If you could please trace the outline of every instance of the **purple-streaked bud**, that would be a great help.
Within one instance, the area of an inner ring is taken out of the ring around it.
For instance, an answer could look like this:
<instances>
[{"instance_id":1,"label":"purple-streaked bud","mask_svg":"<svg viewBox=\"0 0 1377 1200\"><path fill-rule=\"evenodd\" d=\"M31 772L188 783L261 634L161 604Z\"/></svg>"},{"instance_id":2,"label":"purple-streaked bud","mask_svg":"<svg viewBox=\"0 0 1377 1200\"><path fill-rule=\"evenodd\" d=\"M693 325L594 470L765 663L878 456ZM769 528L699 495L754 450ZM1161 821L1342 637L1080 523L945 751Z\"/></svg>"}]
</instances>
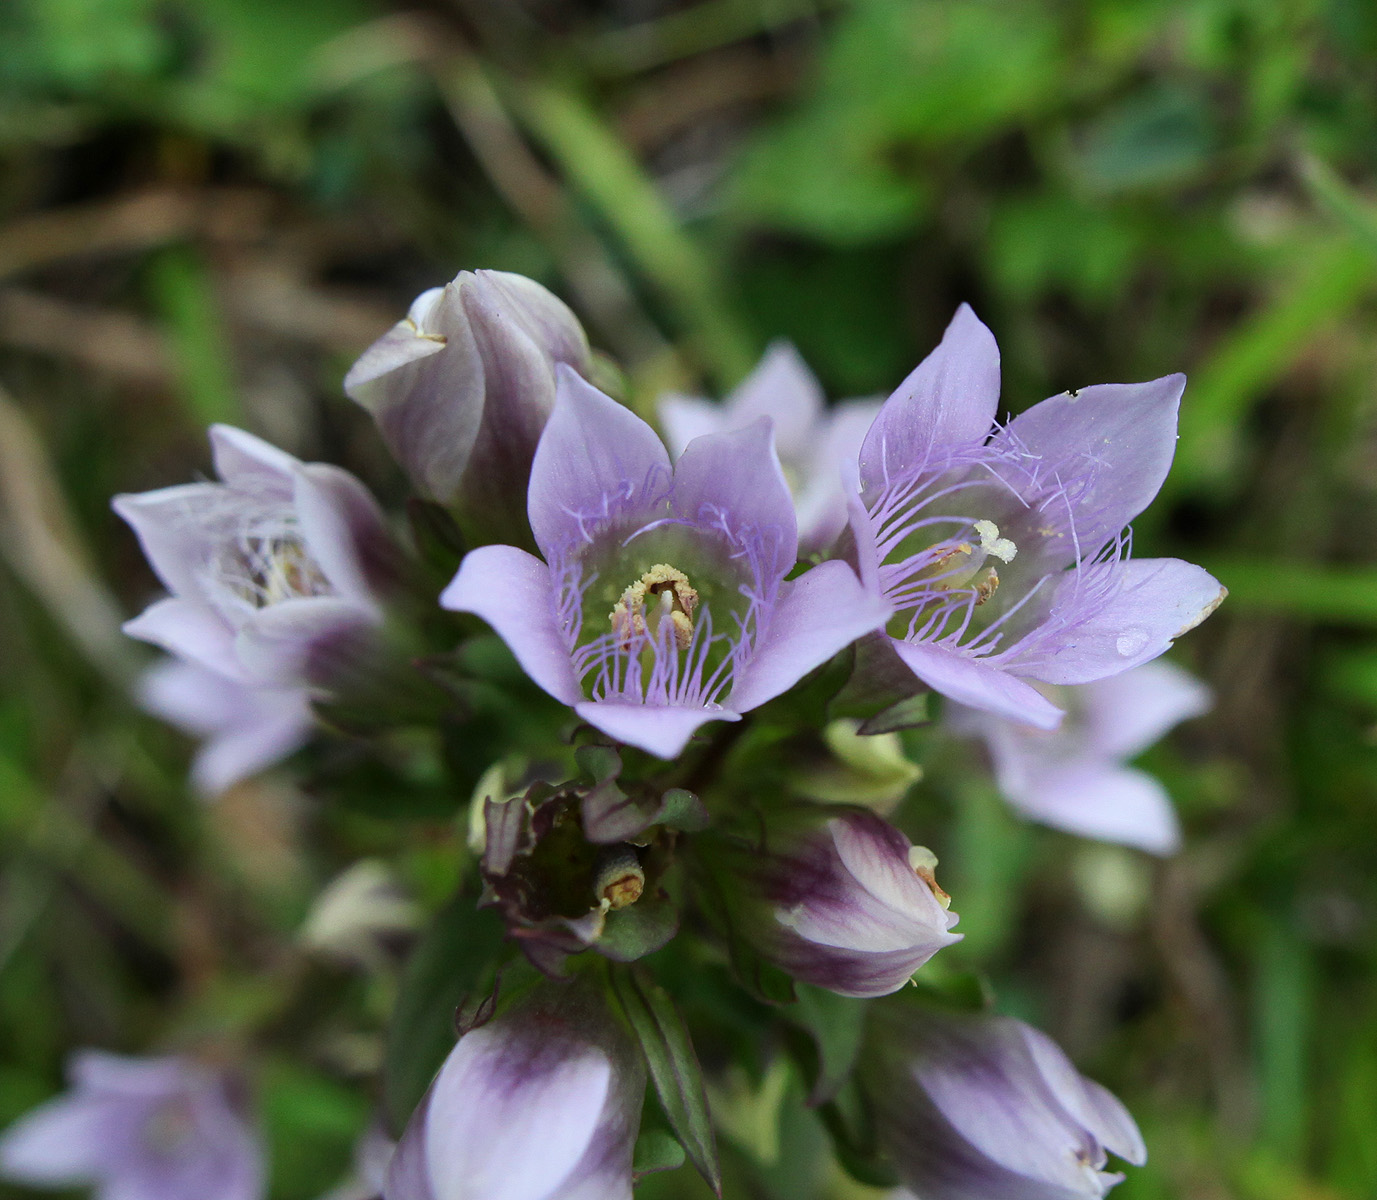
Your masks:
<instances>
[{"instance_id":1,"label":"purple-streaked bud","mask_svg":"<svg viewBox=\"0 0 1377 1200\"><path fill-rule=\"evenodd\" d=\"M365 656L383 616L381 596L398 574L397 551L377 502L356 478L333 465L304 463L242 430L216 425L209 432L219 480L114 497L113 508L135 530L150 565L171 593L124 626L126 633L170 651L186 667L149 676L141 695L146 707L207 740L195 772L201 790L216 792L298 747L309 731L308 691L346 677Z\"/></svg>"},{"instance_id":2,"label":"purple-streaked bud","mask_svg":"<svg viewBox=\"0 0 1377 1200\"><path fill-rule=\"evenodd\" d=\"M1124 1176L1105 1170L1109 1152L1137 1166L1146 1160L1146 1150L1135 1122L1119 1101L1103 1087L1081 1076L1058 1046L1042 1032L1008 1017L915 1011L908 1006L878 1014L863 1061L861 1078L870 1096L880 1141L906 1187L923 1200L1072 1200L1103 1197Z\"/></svg>"},{"instance_id":3,"label":"purple-streaked bud","mask_svg":"<svg viewBox=\"0 0 1377 1200\"><path fill-rule=\"evenodd\" d=\"M461 1037L410 1121L391 1163L383 1195L386 1200L632 1200L632 1155L644 1096L645 1070L641 1055L595 991L578 982L544 985L510 1011Z\"/></svg>"},{"instance_id":4,"label":"purple-streaked bud","mask_svg":"<svg viewBox=\"0 0 1377 1200\"><path fill-rule=\"evenodd\" d=\"M590 360L586 335L571 311L542 286L520 275L487 270L461 273L451 283L418 296L407 317L365 351L344 379L345 392L373 415L388 446L424 496L443 504L459 506L485 530L505 527L510 516L524 525L527 483L535 448L555 400L555 365L563 362L586 376ZM529 532L518 539L529 543Z\"/></svg>"},{"instance_id":5,"label":"purple-streaked bud","mask_svg":"<svg viewBox=\"0 0 1377 1200\"><path fill-rule=\"evenodd\" d=\"M769 830L768 847L731 854L731 874L723 876L734 930L766 958L797 980L852 997L876 997L896 991L939 949L961 938L950 931L958 916L948 910L949 899L934 881L935 858L873 812L847 809L800 814L790 828Z\"/></svg>"},{"instance_id":6,"label":"purple-streaked bud","mask_svg":"<svg viewBox=\"0 0 1377 1200\"><path fill-rule=\"evenodd\" d=\"M127 1058L90 1050L76 1053L68 1066L72 1090L28 1113L0 1136L0 1178L33 1186L63 1188L95 1184L98 1200L257 1200L264 1192L265 1161L259 1139L246 1114L240 1082L230 1074L181 1058Z\"/></svg>"}]
</instances>

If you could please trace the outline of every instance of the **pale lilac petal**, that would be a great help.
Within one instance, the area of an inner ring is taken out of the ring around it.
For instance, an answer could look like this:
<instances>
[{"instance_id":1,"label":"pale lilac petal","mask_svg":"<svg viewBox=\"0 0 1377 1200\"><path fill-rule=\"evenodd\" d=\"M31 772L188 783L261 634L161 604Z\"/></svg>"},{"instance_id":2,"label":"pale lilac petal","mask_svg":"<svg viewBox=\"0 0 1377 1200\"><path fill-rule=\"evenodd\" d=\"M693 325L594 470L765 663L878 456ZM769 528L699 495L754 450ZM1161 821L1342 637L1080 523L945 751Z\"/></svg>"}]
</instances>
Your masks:
<instances>
[{"instance_id":1,"label":"pale lilac petal","mask_svg":"<svg viewBox=\"0 0 1377 1200\"><path fill-rule=\"evenodd\" d=\"M783 693L802 677L865 634L881 627L891 611L885 602L863 588L853 571L841 561L829 561L811 569L794 581L781 584L779 598L749 662L741 669L727 703L735 710L745 712Z\"/></svg>"},{"instance_id":2,"label":"pale lilac petal","mask_svg":"<svg viewBox=\"0 0 1377 1200\"><path fill-rule=\"evenodd\" d=\"M855 490L854 479L860 448L881 407L879 401L853 400L837 405L825 418L821 436L815 439L815 444L802 452L808 464L803 483L796 485L795 497L801 553L822 553L830 547L847 524L847 493Z\"/></svg>"},{"instance_id":3,"label":"pale lilac petal","mask_svg":"<svg viewBox=\"0 0 1377 1200\"><path fill-rule=\"evenodd\" d=\"M446 337L438 334L426 335L420 330L441 299L446 288L436 287L423 292L412 304L409 315L372 344L353 365L345 376L343 387L347 395L368 407L372 407L358 393L367 394L369 384L405 366L438 353L446 346Z\"/></svg>"},{"instance_id":4,"label":"pale lilac petal","mask_svg":"<svg viewBox=\"0 0 1377 1200\"><path fill-rule=\"evenodd\" d=\"M302 536L312 557L338 594L359 606L380 613L374 595L395 553L384 515L374 496L357 478L342 469L326 464L301 465L294 474L294 502Z\"/></svg>"},{"instance_id":5,"label":"pale lilac petal","mask_svg":"<svg viewBox=\"0 0 1377 1200\"><path fill-rule=\"evenodd\" d=\"M1209 711L1212 705L1212 694L1208 686L1174 663L1159 659L1133 669L1083 686L1085 694L1083 705L1087 745L1102 754L1114 758L1131 758L1155 743L1178 723Z\"/></svg>"},{"instance_id":6,"label":"pale lilac petal","mask_svg":"<svg viewBox=\"0 0 1377 1200\"><path fill-rule=\"evenodd\" d=\"M1020 1022L1018 1026L1038 1072L1056 1099L1077 1122L1113 1153L1134 1165L1143 1165L1147 1158L1147 1150L1140 1131L1126 1108L1105 1088L1081 1075L1058 1045L1043 1032Z\"/></svg>"},{"instance_id":7,"label":"pale lilac petal","mask_svg":"<svg viewBox=\"0 0 1377 1200\"><path fill-rule=\"evenodd\" d=\"M533 455L556 400L554 365L548 348L539 341L521 309L511 304L509 294L481 272L466 283L461 295L477 351L483 364L484 399L482 421L460 486L460 497L467 510L482 513L499 512L510 507L531 472ZM586 364L586 352L574 365Z\"/></svg>"},{"instance_id":8,"label":"pale lilac petal","mask_svg":"<svg viewBox=\"0 0 1377 1200\"><path fill-rule=\"evenodd\" d=\"M1030 818L1080 836L1129 845L1157 855L1173 854L1180 846L1180 828L1171 801L1159 781L1142 771L1106 763L1079 760L1037 773L1019 787L1002 786L1008 801Z\"/></svg>"},{"instance_id":9,"label":"pale lilac petal","mask_svg":"<svg viewBox=\"0 0 1377 1200\"><path fill-rule=\"evenodd\" d=\"M228 425L216 424L210 427L209 432L213 460L217 473L224 482L244 490L285 500L292 496L294 470L302 464L295 457L246 431Z\"/></svg>"},{"instance_id":10,"label":"pale lilac petal","mask_svg":"<svg viewBox=\"0 0 1377 1200\"><path fill-rule=\"evenodd\" d=\"M504 1061L510 1053L500 1030L485 1026L464 1036L436 1080L425 1121L427 1164L436 1200L549 1200L580 1163L599 1123L612 1085L612 1066L606 1054L590 1046L572 1047L558 1061L522 1062L519 1053L510 1064Z\"/></svg>"},{"instance_id":11,"label":"pale lilac petal","mask_svg":"<svg viewBox=\"0 0 1377 1200\"><path fill-rule=\"evenodd\" d=\"M777 575L789 571L797 557L797 526L793 502L777 455L769 421L761 419L748 427L698 438L686 448L675 467L671 503L674 513L688 522L713 527L722 524L739 540L750 536L775 554Z\"/></svg>"},{"instance_id":12,"label":"pale lilac petal","mask_svg":"<svg viewBox=\"0 0 1377 1200\"><path fill-rule=\"evenodd\" d=\"M431 1184L426 1155L426 1121L434 1090L433 1083L409 1124L388 1164L381 1194L384 1200L437 1200Z\"/></svg>"},{"instance_id":13,"label":"pale lilac petal","mask_svg":"<svg viewBox=\"0 0 1377 1200\"><path fill-rule=\"evenodd\" d=\"M1063 712L1028 683L989 663L944 648L892 639L894 650L920 680L939 693L976 709L1045 729L1053 729L1061 722Z\"/></svg>"},{"instance_id":14,"label":"pale lilac petal","mask_svg":"<svg viewBox=\"0 0 1377 1200\"><path fill-rule=\"evenodd\" d=\"M167 659L154 664L141 676L137 689L139 704L147 711L196 736L206 736L240 719L246 709L246 698L253 690L236 681L196 664L175 659Z\"/></svg>"},{"instance_id":15,"label":"pale lilac petal","mask_svg":"<svg viewBox=\"0 0 1377 1200\"><path fill-rule=\"evenodd\" d=\"M116 495L112 501L112 508L134 531L151 567L170 592L183 596L198 596L202 590L201 573L215 543L201 523L206 517L224 511L223 485L196 483L175 486L142 493Z\"/></svg>"},{"instance_id":16,"label":"pale lilac petal","mask_svg":"<svg viewBox=\"0 0 1377 1200\"><path fill-rule=\"evenodd\" d=\"M195 737L205 739L192 767L192 782L199 794L212 796L283 759L306 742L315 726L305 690L248 687L195 665L174 660L154 665L140 680L138 697L142 707Z\"/></svg>"},{"instance_id":17,"label":"pale lilac petal","mask_svg":"<svg viewBox=\"0 0 1377 1200\"><path fill-rule=\"evenodd\" d=\"M1163 654L1175 639L1196 626L1214 610L1227 594L1224 588L1204 569L1177 559L1138 559L1093 565L1069 572L1053 594L1049 609L1065 627L1053 649L1018 668L1021 672L1053 684L1084 684L1136 667Z\"/></svg>"},{"instance_id":18,"label":"pale lilac petal","mask_svg":"<svg viewBox=\"0 0 1377 1200\"><path fill-rule=\"evenodd\" d=\"M1018 447L1035 461L1029 465L1044 486L1065 488L1065 504L1047 507L1039 519L1066 533L1063 565L1090 554L1107 539L1118 533L1152 501L1165 479L1175 451L1178 406L1185 386L1185 375L1176 374L1147 383L1094 385L1050 398L1022 413L992 440L993 447Z\"/></svg>"},{"instance_id":19,"label":"pale lilac petal","mask_svg":"<svg viewBox=\"0 0 1377 1200\"><path fill-rule=\"evenodd\" d=\"M779 452L786 458L806 455L824 407L824 397L818 381L793 345L781 339L771 343L757 366L726 399L725 407L729 414L729 428L740 429L761 418L772 420Z\"/></svg>"},{"instance_id":20,"label":"pale lilac petal","mask_svg":"<svg viewBox=\"0 0 1377 1200\"><path fill-rule=\"evenodd\" d=\"M67 1077L78 1089L118 1093L126 1097L143 1097L159 1099L186 1089L199 1081L200 1076L178 1057L143 1057L122 1055L90 1048L74 1051L67 1064Z\"/></svg>"},{"instance_id":21,"label":"pale lilac petal","mask_svg":"<svg viewBox=\"0 0 1377 1200\"><path fill-rule=\"evenodd\" d=\"M115 1098L61 1097L38 1107L15 1122L0 1137L0 1176L15 1182L41 1186L69 1186L92 1182L103 1164L111 1143L117 1144L132 1132L128 1105Z\"/></svg>"},{"instance_id":22,"label":"pale lilac petal","mask_svg":"<svg viewBox=\"0 0 1377 1200\"><path fill-rule=\"evenodd\" d=\"M945 332L941 342L889 397L864 441L860 461L860 475L867 488L882 486L886 480L929 466L938 447L980 444L989 434L996 412L1000 387L999 354L993 335L966 304L962 304Z\"/></svg>"},{"instance_id":23,"label":"pale lilac petal","mask_svg":"<svg viewBox=\"0 0 1377 1200\"><path fill-rule=\"evenodd\" d=\"M872 813L853 813L846 819L834 819L827 824L842 866L873 896L894 910L920 913L925 921L943 929L955 923L956 916L942 908L931 888L917 874L910 863L908 838Z\"/></svg>"},{"instance_id":24,"label":"pale lilac petal","mask_svg":"<svg viewBox=\"0 0 1377 1200\"><path fill-rule=\"evenodd\" d=\"M1066 1110L1041 1074L1023 1035L1023 1025L1004 1017L967 1022L929 1018L923 1022L924 1056L916 1066L923 1091L961 1137L993 1163L1045 1186L1065 1188L1063 1195L1096 1194L1088 1185L1087 1171L1103 1164L1077 1162L1076 1149L1090 1155L1095 1147L1090 1134ZM1030 1189L1030 1195L1058 1195L1056 1191Z\"/></svg>"},{"instance_id":25,"label":"pale lilac petal","mask_svg":"<svg viewBox=\"0 0 1377 1200\"><path fill-rule=\"evenodd\" d=\"M569 641L557 624L553 582L547 565L524 551L509 546L486 546L466 554L455 577L440 596L440 604L449 610L473 613L489 623L509 647L529 676L542 688L564 704L575 705L584 698L571 666Z\"/></svg>"},{"instance_id":26,"label":"pale lilac petal","mask_svg":"<svg viewBox=\"0 0 1377 1200\"><path fill-rule=\"evenodd\" d=\"M556 558L570 542L580 542L602 523L646 511L667 492L671 471L669 454L652 428L629 410L590 385L567 366L558 367L558 391L555 407L540 439L532 467L529 494L529 520L537 542L547 559Z\"/></svg>"},{"instance_id":27,"label":"pale lilac petal","mask_svg":"<svg viewBox=\"0 0 1377 1200\"><path fill-rule=\"evenodd\" d=\"M676 459L692 441L704 435L721 432L730 427L730 418L723 406L702 398L672 393L662 396L657 402L657 412L666 443Z\"/></svg>"},{"instance_id":28,"label":"pale lilac petal","mask_svg":"<svg viewBox=\"0 0 1377 1200\"><path fill-rule=\"evenodd\" d=\"M591 356L587 336L577 318L567 305L540 283L519 274L493 270L477 270L466 292L466 302L473 296L481 296L485 303L501 308L519 322L526 334L556 362L566 363L583 373Z\"/></svg>"},{"instance_id":29,"label":"pale lilac petal","mask_svg":"<svg viewBox=\"0 0 1377 1200\"><path fill-rule=\"evenodd\" d=\"M672 759L678 755L699 727L713 721L740 721L740 713L729 708L680 708L646 704L642 705L581 701L573 704L575 712L585 721L617 740L665 759Z\"/></svg>"},{"instance_id":30,"label":"pale lilac petal","mask_svg":"<svg viewBox=\"0 0 1377 1200\"><path fill-rule=\"evenodd\" d=\"M210 735L195 756L190 777L194 788L201 796L212 797L282 761L308 741L316 725L306 695L303 691L274 691L259 689L252 696L253 710L236 723Z\"/></svg>"},{"instance_id":31,"label":"pale lilac petal","mask_svg":"<svg viewBox=\"0 0 1377 1200\"><path fill-rule=\"evenodd\" d=\"M175 597L168 597L153 603L139 616L124 624L123 631L128 635L160 647L179 657L189 660L228 677L243 680L244 673L234 649L234 632L218 613L203 605Z\"/></svg>"},{"instance_id":32,"label":"pale lilac petal","mask_svg":"<svg viewBox=\"0 0 1377 1200\"><path fill-rule=\"evenodd\" d=\"M483 414L484 371L461 300L462 275L443 288L427 291L413 305L408 317L366 351L344 379L345 392L372 414L392 454L429 498L448 504L471 456Z\"/></svg>"}]
</instances>

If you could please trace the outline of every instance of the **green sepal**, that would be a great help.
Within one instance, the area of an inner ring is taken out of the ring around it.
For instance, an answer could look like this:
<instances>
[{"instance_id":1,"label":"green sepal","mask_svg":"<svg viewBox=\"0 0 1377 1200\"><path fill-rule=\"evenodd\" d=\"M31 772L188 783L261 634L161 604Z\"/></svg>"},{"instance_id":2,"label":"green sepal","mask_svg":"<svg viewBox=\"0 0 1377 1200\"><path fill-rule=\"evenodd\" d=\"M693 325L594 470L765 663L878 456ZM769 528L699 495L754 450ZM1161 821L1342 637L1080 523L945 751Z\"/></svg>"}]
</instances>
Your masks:
<instances>
[{"instance_id":1,"label":"green sepal","mask_svg":"<svg viewBox=\"0 0 1377 1200\"><path fill-rule=\"evenodd\" d=\"M686 1161L686 1151L670 1129L658 1102L647 1095L632 1158L633 1177L636 1181L647 1175L677 1169Z\"/></svg>"},{"instance_id":2,"label":"green sepal","mask_svg":"<svg viewBox=\"0 0 1377 1200\"><path fill-rule=\"evenodd\" d=\"M665 946L679 929L679 907L666 895L644 896L634 904L608 914L601 934L594 944L599 953L616 962L626 963L634 961Z\"/></svg>"}]
</instances>

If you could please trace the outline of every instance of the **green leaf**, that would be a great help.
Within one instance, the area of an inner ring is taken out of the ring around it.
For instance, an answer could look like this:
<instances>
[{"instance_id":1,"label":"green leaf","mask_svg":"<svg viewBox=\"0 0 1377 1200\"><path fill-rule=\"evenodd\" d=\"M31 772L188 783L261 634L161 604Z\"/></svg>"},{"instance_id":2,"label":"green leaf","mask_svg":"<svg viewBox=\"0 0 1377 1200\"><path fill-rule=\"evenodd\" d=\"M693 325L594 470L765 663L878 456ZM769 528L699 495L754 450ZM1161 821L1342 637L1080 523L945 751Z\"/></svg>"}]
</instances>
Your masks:
<instances>
[{"instance_id":1,"label":"green leaf","mask_svg":"<svg viewBox=\"0 0 1377 1200\"><path fill-rule=\"evenodd\" d=\"M1095 193L1106 194L1171 185L1186 181L1209 166L1217 136L1207 98L1181 86L1155 84L1127 98L1098 117L1086 131L1071 166L1081 182Z\"/></svg>"},{"instance_id":2,"label":"green leaf","mask_svg":"<svg viewBox=\"0 0 1377 1200\"><path fill-rule=\"evenodd\" d=\"M798 1003L785 1011L789 1020L806 1037L795 1056L799 1059L809 1083L808 1103L814 1106L829 1100L837 1093L852 1069L860 1052L867 1005L862 1001L845 997L824 989L801 984L797 986Z\"/></svg>"},{"instance_id":3,"label":"green leaf","mask_svg":"<svg viewBox=\"0 0 1377 1200\"><path fill-rule=\"evenodd\" d=\"M857 1180L872 1187L889 1189L897 1186L898 1180L879 1150L869 1107L854 1080L850 1080L833 1099L818 1108L818 1113L831 1138L836 1157L845 1170Z\"/></svg>"},{"instance_id":4,"label":"green leaf","mask_svg":"<svg viewBox=\"0 0 1377 1200\"><path fill-rule=\"evenodd\" d=\"M695 1166L720 1197L721 1191L720 1165L700 1067L687 1030L668 994L642 970L614 968L611 974L613 992L645 1056L650 1076L668 1124Z\"/></svg>"},{"instance_id":5,"label":"green leaf","mask_svg":"<svg viewBox=\"0 0 1377 1200\"><path fill-rule=\"evenodd\" d=\"M503 946L504 928L495 910L477 908L475 894L466 890L439 913L418 944L406 968L389 1035L384 1067L383 1090L385 1112L394 1130L400 1132L456 1040L454 1018L457 1007L488 983Z\"/></svg>"}]
</instances>

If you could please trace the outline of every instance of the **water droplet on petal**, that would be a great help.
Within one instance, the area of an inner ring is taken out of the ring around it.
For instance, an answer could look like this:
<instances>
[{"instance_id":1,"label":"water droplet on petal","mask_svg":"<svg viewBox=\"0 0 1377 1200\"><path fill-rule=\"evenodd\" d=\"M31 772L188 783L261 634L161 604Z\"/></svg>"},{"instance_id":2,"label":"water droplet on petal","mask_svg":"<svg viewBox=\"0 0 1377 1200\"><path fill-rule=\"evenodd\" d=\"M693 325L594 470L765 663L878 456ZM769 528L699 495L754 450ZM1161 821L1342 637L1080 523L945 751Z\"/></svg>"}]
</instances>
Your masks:
<instances>
[{"instance_id":1,"label":"water droplet on petal","mask_svg":"<svg viewBox=\"0 0 1377 1200\"><path fill-rule=\"evenodd\" d=\"M1122 657L1131 657L1139 653L1147 643L1149 635L1147 631L1140 627L1132 627L1120 634L1116 642L1116 650Z\"/></svg>"}]
</instances>

